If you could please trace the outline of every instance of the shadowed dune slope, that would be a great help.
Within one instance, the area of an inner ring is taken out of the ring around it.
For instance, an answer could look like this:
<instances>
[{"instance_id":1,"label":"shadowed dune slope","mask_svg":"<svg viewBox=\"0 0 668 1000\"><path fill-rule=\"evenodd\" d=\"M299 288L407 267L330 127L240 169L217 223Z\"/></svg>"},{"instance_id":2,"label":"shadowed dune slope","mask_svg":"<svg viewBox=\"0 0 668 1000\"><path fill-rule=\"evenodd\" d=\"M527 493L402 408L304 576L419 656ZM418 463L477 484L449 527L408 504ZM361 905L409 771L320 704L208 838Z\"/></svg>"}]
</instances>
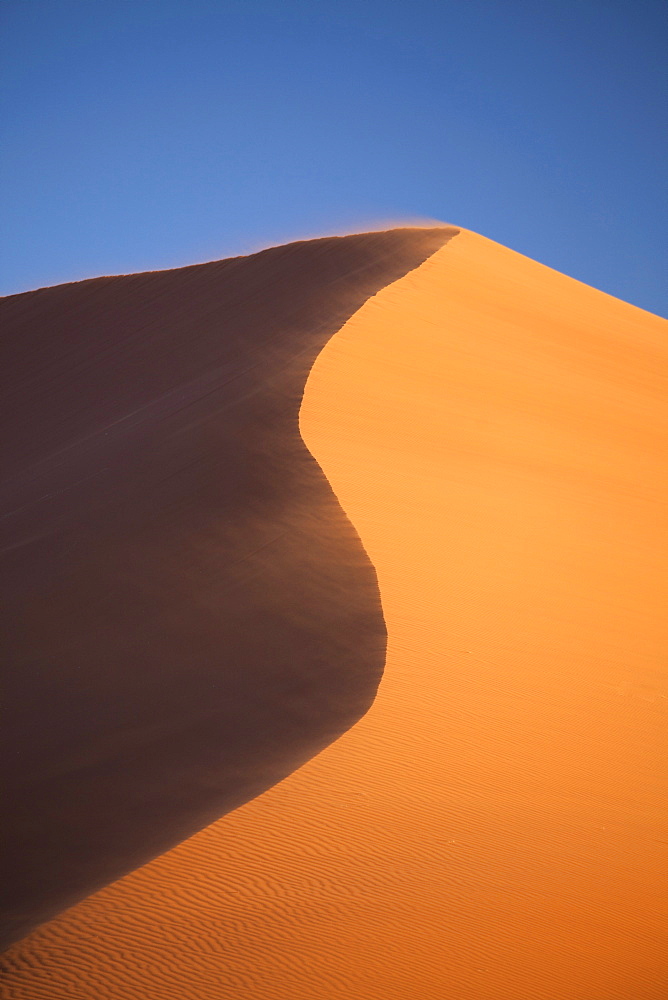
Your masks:
<instances>
[{"instance_id":1,"label":"shadowed dune slope","mask_svg":"<svg viewBox=\"0 0 668 1000\"><path fill-rule=\"evenodd\" d=\"M298 413L309 368L327 340L371 294L419 264L456 231L410 229L296 243L240 258L164 272L95 279L6 298L0 305L4 382L2 423L10 439L2 466L2 600L7 674L4 691L7 747L3 896L7 934L15 936L183 839L285 776L354 723L371 703L384 665L385 631L375 575L361 544L299 434Z\"/></svg>"},{"instance_id":2,"label":"shadowed dune slope","mask_svg":"<svg viewBox=\"0 0 668 1000\"><path fill-rule=\"evenodd\" d=\"M167 853L39 929L6 954L8 996L16 1000L419 1000L654 1000L665 997L666 830L663 755L666 710L664 532L666 421L664 386L667 323L464 231L418 268L368 300L321 352L308 380L300 416L303 438L324 470L376 567L388 633L387 668L372 708L354 728L279 784Z\"/></svg>"}]
</instances>

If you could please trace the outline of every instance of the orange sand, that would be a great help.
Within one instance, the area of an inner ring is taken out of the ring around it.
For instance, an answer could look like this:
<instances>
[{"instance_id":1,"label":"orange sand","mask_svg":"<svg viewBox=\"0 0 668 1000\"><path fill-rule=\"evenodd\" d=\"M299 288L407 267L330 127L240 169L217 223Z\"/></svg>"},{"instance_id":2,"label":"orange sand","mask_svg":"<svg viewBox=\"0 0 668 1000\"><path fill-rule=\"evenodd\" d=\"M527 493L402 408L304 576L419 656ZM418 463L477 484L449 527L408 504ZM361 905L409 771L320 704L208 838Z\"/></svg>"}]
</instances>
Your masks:
<instances>
[{"instance_id":1,"label":"orange sand","mask_svg":"<svg viewBox=\"0 0 668 1000\"><path fill-rule=\"evenodd\" d=\"M666 829L661 755L666 709L663 560L665 420L661 376L666 364L665 322L464 231L422 266L369 300L324 349L311 373L301 414L302 433L359 533L377 571L390 640L386 669L377 700L360 723L288 779L183 844L45 926L8 952L7 996L15 1000L164 999L325 1000L490 1000L515 997L560 1000L654 1000L665 995Z\"/></svg>"}]
</instances>

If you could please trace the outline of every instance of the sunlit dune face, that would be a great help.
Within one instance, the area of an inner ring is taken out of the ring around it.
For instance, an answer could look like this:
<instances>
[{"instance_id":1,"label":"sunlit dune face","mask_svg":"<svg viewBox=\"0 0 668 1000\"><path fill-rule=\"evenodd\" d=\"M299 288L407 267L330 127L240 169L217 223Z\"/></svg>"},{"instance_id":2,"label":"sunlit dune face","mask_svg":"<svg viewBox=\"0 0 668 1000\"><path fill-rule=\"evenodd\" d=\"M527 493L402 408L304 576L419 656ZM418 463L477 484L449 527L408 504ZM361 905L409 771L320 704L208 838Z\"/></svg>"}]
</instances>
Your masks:
<instances>
[{"instance_id":1,"label":"sunlit dune face","mask_svg":"<svg viewBox=\"0 0 668 1000\"><path fill-rule=\"evenodd\" d=\"M415 922L402 920L388 894L380 910L397 913L393 933L400 956L383 980L389 996L410 996L392 982L399 966L408 974L417 947L431 952L416 980L428 995L483 996L660 996L664 885L662 727L666 712L664 535L666 413L661 376L665 363L665 323L473 235L465 232L414 273L369 301L323 351L312 372L301 420L305 439L321 462L377 568L391 643L380 699L361 728L383 725L387 737L383 773L386 792L408 822L398 854L413 874L399 894L414 901Z\"/></svg>"},{"instance_id":2,"label":"sunlit dune face","mask_svg":"<svg viewBox=\"0 0 668 1000\"><path fill-rule=\"evenodd\" d=\"M666 711L664 534L666 416L661 379L666 363L666 323L465 231L421 266L369 300L328 343L311 370L299 419L304 440L328 478L377 571L388 636L386 671L373 707L353 729L283 782L177 848L49 924L11 952L13 996L23 999L181 995L206 1000L223 996L277 1000L409 1000L420 999L659 1000L665 993L665 780L661 762Z\"/></svg>"}]
</instances>

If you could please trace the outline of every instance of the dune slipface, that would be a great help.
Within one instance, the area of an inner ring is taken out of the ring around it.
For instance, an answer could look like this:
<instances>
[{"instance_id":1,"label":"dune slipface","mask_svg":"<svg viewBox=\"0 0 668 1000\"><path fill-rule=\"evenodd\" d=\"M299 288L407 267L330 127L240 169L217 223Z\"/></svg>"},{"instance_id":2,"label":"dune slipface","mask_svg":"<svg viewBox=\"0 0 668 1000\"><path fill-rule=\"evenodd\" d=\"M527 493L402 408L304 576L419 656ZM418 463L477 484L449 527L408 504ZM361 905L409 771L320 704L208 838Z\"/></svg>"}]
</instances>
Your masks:
<instances>
[{"instance_id":1,"label":"dune slipface","mask_svg":"<svg viewBox=\"0 0 668 1000\"><path fill-rule=\"evenodd\" d=\"M6 934L11 938L167 848L273 784L330 742L363 714L374 696L384 663L385 631L374 572L352 527L298 433L298 412L309 367L327 340L370 295L423 261L453 233L444 229L413 229L297 243L241 258L158 273L95 279L3 299L3 426L10 436L2 487L2 598L8 674L4 691L8 753L3 891Z\"/></svg>"},{"instance_id":2,"label":"dune slipface","mask_svg":"<svg viewBox=\"0 0 668 1000\"><path fill-rule=\"evenodd\" d=\"M311 370L299 419L304 440L323 469L376 567L388 634L387 663L377 698L362 721L288 778L162 856L48 923L7 953L7 981L12 1000L163 1000L167 996L215 1000L501 1000L658 1000L665 995L665 784L663 754L666 709L664 512L666 323L466 231L425 262L369 300L328 343Z\"/></svg>"}]
</instances>

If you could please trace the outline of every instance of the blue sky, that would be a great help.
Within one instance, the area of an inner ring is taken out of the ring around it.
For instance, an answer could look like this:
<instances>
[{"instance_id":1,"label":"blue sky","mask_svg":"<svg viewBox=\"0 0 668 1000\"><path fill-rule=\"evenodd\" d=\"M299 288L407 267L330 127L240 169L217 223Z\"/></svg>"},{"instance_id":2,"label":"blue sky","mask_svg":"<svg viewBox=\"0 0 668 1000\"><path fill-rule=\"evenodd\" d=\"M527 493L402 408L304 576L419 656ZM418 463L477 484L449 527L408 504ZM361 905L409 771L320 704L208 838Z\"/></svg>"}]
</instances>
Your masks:
<instances>
[{"instance_id":1,"label":"blue sky","mask_svg":"<svg viewBox=\"0 0 668 1000\"><path fill-rule=\"evenodd\" d=\"M465 226L650 311L667 313L666 141L668 5L661 0L355 0L0 0L4 146L0 184L4 233L0 291L8 293L98 274L164 268L244 253L291 239L374 227L387 221L431 218Z\"/></svg>"}]
</instances>

